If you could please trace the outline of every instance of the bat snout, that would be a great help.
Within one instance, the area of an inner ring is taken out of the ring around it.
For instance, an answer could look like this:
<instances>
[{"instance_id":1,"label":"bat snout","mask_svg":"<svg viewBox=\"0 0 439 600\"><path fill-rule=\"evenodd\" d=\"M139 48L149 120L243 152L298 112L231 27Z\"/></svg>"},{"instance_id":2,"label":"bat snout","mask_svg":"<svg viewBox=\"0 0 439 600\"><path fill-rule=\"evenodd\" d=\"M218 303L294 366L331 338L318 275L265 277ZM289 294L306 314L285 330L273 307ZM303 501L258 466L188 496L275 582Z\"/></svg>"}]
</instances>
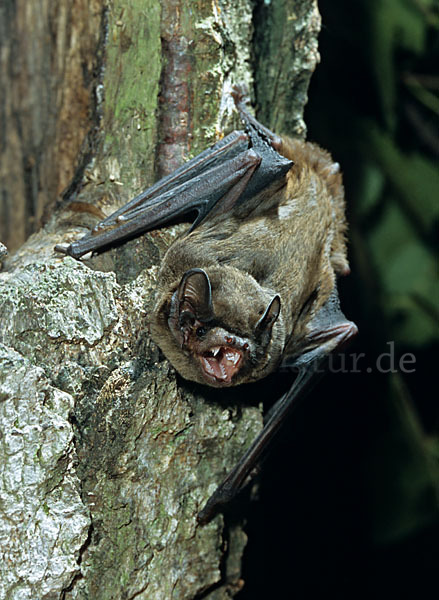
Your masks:
<instances>
[{"instance_id":1,"label":"bat snout","mask_svg":"<svg viewBox=\"0 0 439 600\"><path fill-rule=\"evenodd\" d=\"M225 345L219 345L213 347L199 355L199 359L202 371L204 376L211 385L220 386L226 386L233 385L233 379L240 370L245 360L245 356L249 348L249 344L230 336L224 336Z\"/></svg>"},{"instance_id":2,"label":"bat snout","mask_svg":"<svg viewBox=\"0 0 439 600\"><path fill-rule=\"evenodd\" d=\"M219 385L231 385L234 375L239 371L242 361L242 353L234 348L220 346L222 347L216 347L205 353L199 357L204 376L212 384Z\"/></svg>"}]
</instances>

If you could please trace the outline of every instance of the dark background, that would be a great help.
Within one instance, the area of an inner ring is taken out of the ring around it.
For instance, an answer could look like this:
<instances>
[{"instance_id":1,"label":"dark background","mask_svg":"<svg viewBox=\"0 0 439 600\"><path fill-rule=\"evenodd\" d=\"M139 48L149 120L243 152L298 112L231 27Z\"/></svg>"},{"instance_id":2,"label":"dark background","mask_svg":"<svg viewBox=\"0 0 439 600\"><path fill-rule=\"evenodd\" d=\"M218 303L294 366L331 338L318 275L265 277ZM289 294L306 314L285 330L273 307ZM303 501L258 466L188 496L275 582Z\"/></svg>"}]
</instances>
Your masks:
<instances>
[{"instance_id":1,"label":"dark background","mask_svg":"<svg viewBox=\"0 0 439 600\"><path fill-rule=\"evenodd\" d=\"M309 139L328 149L343 168L350 226L350 257L352 274L340 283L341 303L346 316L356 322L361 332L347 354L365 352L365 357L358 362L360 373L330 373L295 412L277 445L265 463L259 482L259 502L234 507L248 515L249 543L245 554L244 573L245 586L238 600L265 598L423 598L437 595L439 527L437 503L438 415L437 401L438 315L438 290L436 237L439 213L438 128L439 100L439 13L437 4L427 0L374 1L320 0L323 27L320 38L321 63L312 79L305 116ZM403 373L398 362L405 353L412 353L416 362L406 365L415 372ZM376 367L377 357L394 349L395 372L390 372L390 356L381 358L381 373Z\"/></svg>"}]
</instances>

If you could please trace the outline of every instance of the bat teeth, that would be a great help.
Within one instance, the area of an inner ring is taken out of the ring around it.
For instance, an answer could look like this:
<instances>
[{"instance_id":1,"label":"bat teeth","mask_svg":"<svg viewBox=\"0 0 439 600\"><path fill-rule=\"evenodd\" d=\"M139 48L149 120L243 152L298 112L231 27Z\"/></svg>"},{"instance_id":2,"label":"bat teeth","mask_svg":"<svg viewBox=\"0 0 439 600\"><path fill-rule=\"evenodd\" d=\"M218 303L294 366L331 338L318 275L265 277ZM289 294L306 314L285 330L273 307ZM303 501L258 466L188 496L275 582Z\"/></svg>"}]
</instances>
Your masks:
<instances>
[{"instance_id":1,"label":"bat teeth","mask_svg":"<svg viewBox=\"0 0 439 600\"><path fill-rule=\"evenodd\" d=\"M238 362L240 358L240 354L238 352L230 351L226 351L225 356L225 358L235 366Z\"/></svg>"},{"instance_id":2,"label":"bat teeth","mask_svg":"<svg viewBox=\"0 0 439 600\"><path fill-rule=\"evenodd\" d=\"M212 348L203 355L200 355L200 360L204 373L211 381L213 380L218 384L230 385L234 376L238 371L242 357L242 353L239 351L232 348L229 348L222 346Z\"/></svg>"},{"instance_id":3,"label":"bat teeth","mask_svg":"<svg viewBox=\"0 0 439 600\"><path fill-rule=\"evenodd\" d=\"M212 375L215 376L215 372L213 368L209 362L210 361L208 361L204 359L203 362L205 370Z\"/></svg>"}]
</instances>

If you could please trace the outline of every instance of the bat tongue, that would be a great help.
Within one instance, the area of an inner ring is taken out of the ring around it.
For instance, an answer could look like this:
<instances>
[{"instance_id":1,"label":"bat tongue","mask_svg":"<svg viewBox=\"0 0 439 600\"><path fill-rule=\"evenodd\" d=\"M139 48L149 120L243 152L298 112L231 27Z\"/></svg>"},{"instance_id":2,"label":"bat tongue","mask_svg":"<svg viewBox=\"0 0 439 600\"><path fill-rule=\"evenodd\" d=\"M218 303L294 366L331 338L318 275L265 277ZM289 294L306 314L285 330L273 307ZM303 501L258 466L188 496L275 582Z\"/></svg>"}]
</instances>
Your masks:
<instances>
[{"instance_id":1,"label":"bat tongue","mask_svg":"<svg viewBox=\"0 0 439 600\"><path fill-rule=\"evenodd\" d=\"M210 380L214 379L218 383L230 384L234 375L239 369L242 356L239 351L228 347L223 347L219 348L216 348L200 357L202 367L204 372Z\"/></svg>"}]
</instances>

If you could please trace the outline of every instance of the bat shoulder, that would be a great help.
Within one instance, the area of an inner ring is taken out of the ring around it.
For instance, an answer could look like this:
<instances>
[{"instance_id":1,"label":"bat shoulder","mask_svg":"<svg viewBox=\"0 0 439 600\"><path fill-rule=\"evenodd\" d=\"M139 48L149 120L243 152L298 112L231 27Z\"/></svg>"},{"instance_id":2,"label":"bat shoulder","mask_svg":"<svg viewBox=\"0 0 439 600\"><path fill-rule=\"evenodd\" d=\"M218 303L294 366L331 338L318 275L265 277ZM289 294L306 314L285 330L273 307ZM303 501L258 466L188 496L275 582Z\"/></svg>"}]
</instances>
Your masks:
<instances>
[{"instance_id":1,"label":"bat shoulder","mask_svg":"<svg viewBox=\"0 0 439 600\"><path fill-rule=\"evenodd\" d=\"M317 144L310 142L283 136L280 151L284 156L294 162L294 166L291 170L291 177L295 179L298 185L305 185L312 173L320 180L322 187L326 189L331 202L333 215L334 233L331 256L331 263L337 275L347 275L350 271L347 259L346 237L347 225L345 214L345 197L342 174L339 163L334 161L330 153Z\"/></svg>"},{"instance_id":2,"label":"bat shoulder","mask_svg":"<svg viewBox=\"0 0 439 600\"><path fill-rule=\"evenodd\" d=\"M308 169L314 172L322 179L334 198L340 197L344 198L344 194L341 171L339 163L334 161L330 153L317 144L310 142L288 137L282 137L282 144L280 152L287 158L293 161L297 165L300 170Z\"/></svg>"}]
</instances>

